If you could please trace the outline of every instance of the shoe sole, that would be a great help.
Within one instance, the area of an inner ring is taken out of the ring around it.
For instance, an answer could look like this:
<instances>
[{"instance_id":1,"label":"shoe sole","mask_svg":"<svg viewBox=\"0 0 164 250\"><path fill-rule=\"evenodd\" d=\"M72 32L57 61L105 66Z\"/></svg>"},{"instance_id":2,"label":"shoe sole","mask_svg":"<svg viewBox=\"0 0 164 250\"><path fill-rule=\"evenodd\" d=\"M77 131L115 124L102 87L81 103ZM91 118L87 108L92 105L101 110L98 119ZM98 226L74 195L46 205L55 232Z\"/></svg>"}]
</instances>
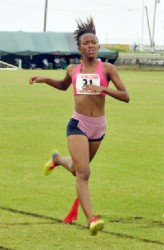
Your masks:
<instances>
[{"instance_id":1,"label":"shoe sole","mask_svg":"<svg viewBox=\"0 0 164 250\"><path fill-rule=\"evenodd\" d=\"M92 225L91 223L90 231L90 235L93 236L97 235L99 233L97 232L103 230L104 226L104 221L100 220L102 221L98 221L94 223L95 222L91 222L94 224Z\"/></svg>"},{"instance_id":2,"label":"shoe sole","mask_svg":"<svg viewBox=\"0 0 164 250\"><path fill-rule=\"evenodd\" d=\"M44 175L46 175L46 176L51 174L52 170L56 167L54 166L58 166L54 164L53 161L54 160L51 160L53 159L57 156L59 156L60 155L57 149L55 149L53 155L52 153L52 157L53 158L48 162L44 165Z\"/></svg>"},{"instance_id":3,"label":"shoe sole","mask_svg":"<svg viewBox=\"0 0 164 250\"><path fill-rule=\"evenodd\" d=\"M50 161L45 164L44 169L44 175L50 175L50 174L54 168L55 166L55 165L52 161L51 159Z\"/></svg>"}]
</instances>

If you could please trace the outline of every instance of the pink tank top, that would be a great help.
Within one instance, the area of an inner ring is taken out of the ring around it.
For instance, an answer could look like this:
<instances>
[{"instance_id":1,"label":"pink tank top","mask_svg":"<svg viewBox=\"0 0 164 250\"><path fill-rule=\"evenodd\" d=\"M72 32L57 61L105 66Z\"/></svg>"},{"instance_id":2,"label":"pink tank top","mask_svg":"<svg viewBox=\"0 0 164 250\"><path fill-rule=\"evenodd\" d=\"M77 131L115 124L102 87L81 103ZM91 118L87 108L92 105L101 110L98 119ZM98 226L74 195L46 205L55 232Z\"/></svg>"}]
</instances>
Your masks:
<instances>
[{"instance_id":1,"label":"pink tank top","mask_svg":"<svg viewBox=\"0 0 164 250\"><path fill-rule=\"evenodd\" d=\"M75 69L72 77L72 81L74 89L74 95L78 95L82 94L89 95L99 95L104 96L107 95L103 92L96 92L96 93L89 90L83 90L83 86L86 84L92 84L98 86L103 86L108 87L108 82L106 78L104 72L103 74L102 63L101 61L98 61L98 65L96 71L96 73L92 74L81 73L82 64L79 64Z\"/></svg>"}]
</instances>

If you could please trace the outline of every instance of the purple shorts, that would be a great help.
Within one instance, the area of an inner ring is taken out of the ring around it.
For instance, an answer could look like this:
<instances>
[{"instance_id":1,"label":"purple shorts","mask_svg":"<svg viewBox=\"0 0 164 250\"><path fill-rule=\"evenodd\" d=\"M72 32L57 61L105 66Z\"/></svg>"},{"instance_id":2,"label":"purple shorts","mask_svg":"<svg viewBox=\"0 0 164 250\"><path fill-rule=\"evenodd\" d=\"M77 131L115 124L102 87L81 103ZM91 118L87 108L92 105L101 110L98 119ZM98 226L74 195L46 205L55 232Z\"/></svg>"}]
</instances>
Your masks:
<instances>
[{"instance_id":1,"label":"purple shorts","mask_svg":"<svg viewBox=\"0 0 164 250\"><path fill-rule=\"evenodd\" d=\"M106 120L105 116L97 117L89 117L82 114L80 114L76 112L74 112L72 117L69 122L67 128L67 136L74 134L79 134L87 136L89 141L99 141L103 139L105 135L106 127Z\"/></svg>"}]
</instances>

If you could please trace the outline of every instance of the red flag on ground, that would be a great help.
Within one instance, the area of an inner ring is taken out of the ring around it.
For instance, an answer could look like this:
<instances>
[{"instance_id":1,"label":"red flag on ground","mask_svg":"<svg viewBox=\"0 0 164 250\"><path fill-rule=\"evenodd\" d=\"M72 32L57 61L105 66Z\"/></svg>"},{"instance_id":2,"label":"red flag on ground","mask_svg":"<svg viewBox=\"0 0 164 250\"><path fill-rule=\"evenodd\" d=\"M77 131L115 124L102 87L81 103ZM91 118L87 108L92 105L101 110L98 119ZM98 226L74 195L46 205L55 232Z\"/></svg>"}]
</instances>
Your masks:
<instances>
[{"instance_id":1,"label":"red flag on ground","mask_svg":"<svg viewBox=\"0 0 164 250\"><path fill-rule=\"evenodd\" d=\"M64 220L64 223L71 223L75 220L77 220L78 212L78 208L80 203L79 202L78 198L76 198L74 202L70 211Z\"/></svg>"}]
</instances>

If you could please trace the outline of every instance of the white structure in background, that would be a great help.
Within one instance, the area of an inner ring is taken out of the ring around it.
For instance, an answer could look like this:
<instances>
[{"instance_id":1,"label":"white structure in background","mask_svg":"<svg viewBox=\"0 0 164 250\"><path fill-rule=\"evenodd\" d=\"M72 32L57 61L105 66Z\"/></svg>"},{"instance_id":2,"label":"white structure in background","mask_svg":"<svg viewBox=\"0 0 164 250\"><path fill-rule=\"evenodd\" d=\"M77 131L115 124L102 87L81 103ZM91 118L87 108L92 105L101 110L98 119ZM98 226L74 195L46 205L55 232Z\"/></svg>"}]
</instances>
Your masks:
<instances>
[{"instance_id":1,"label":"white structure in background","mask_svg":"<svg viewBox=\"0 0 164 250\"><path fill-rule=\"evenodd\" d=\"M17 67L14 65L7 63L3 61L0 61L0 70L17 70L22 68Z\"/></svg>"},{"instance_id":2,"label":"white structure in background","mask_svg":"<svg viewBox=\"0 0 164 250\"><path fill-rule=\"evenodd\" d=\"M155 0L154 11L153 23L152 34L151 31L149 22L148 11L147 6L144 5L144 0L143 1L142 17L142 36L140 48L140 51L144 51L143 39L144 29L144 8L146 12L147 22L148 28L150 41L151 51L154 52L156 48L155 41L154 36L155 38L155 28L156 14L157 4L160 3L160 0Z\"/></svg>"},{"instance_id":3,"label":"white structure in background","mask_svg":"<svg viewBox=\"0 0 164 250\"><path fill-rule=\"evenodd\" d=\"M22 59L18 58L15 59L16 66L20 69L22 69Z\"/></svg>"}]
</instances>

